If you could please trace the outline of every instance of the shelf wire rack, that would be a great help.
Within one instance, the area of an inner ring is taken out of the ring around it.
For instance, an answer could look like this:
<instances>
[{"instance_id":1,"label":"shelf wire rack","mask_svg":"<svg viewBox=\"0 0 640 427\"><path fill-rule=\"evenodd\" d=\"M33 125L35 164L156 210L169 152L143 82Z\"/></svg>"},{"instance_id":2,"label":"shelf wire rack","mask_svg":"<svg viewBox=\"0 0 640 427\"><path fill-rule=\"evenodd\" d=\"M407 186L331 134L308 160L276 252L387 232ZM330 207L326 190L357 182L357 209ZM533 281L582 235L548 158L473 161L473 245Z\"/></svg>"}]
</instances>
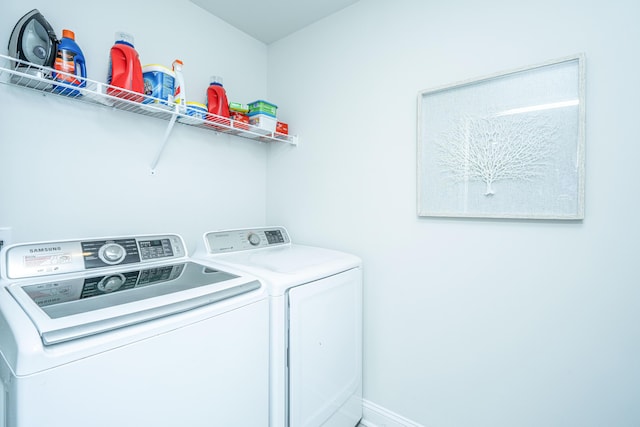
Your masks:
<instances>
[{"instance_id":1,"label":"shelf wire rack","mask_svg":"<svg viewBox=\"0 0 640 427\"><path fill-rule=\"evenodd\" d=\"M281 142L298 145L298 136L282 134L228 118L208 113L192 115L182 110L183 106L172 102L110 85L97 81L45 67L0 54L0 83L21 86L32 90L98 105L156 118L169 122L163 146L175 122L210 130L219 133L232 135L262 142ZM154 169L160 154L159 152L157 158L152 166Z\"/></svg>"}]
</instances>

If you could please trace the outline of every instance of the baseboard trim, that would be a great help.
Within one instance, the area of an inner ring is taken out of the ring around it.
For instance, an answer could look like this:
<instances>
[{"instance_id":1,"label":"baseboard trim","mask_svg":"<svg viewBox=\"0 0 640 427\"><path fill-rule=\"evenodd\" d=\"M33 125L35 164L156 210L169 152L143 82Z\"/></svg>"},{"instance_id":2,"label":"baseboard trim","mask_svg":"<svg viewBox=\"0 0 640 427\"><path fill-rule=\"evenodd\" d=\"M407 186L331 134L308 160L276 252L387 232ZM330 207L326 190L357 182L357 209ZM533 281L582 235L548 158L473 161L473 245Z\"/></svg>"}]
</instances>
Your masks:
<instances>
[{"instance_id":1,"label":"baseboard trim","mask_svg":"<svg viewBox=\"0 0 640 427\"><path fill-rule=\"evenodd\" d=\"M359 425L366 427L426 427L399 415L363 398L363 418Z\"/></svg>"}]
</instances>

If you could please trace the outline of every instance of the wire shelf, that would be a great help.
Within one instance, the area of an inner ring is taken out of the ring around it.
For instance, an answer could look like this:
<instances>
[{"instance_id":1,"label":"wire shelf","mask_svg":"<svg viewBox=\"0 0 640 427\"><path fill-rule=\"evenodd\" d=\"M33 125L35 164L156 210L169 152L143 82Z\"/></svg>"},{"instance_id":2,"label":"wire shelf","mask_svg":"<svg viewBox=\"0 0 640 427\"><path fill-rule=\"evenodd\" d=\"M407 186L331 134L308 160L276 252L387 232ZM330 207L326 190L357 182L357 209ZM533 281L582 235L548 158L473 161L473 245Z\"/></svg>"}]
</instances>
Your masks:
<instances>
[{"instance_id":1,"label":"wire shelf","mask_svg":"<svg viewBox=\"0 0 640 427\"><path fill-rule=\"evenodd\" d=\"M297 145L299 138L295 135L288 135L269 131L256 126L208 113L204 114L203 118L189 115L180 110L180 106L175 103L116 87L100 82L34 64L4 55L0 55L0 83L21 86L32 90L55 95L97 105L104 106L169 121L171 128L175 121L182 124L201 128L224 134L228 134L261 142L282 142Z\"/></svg>"}]
</instances>

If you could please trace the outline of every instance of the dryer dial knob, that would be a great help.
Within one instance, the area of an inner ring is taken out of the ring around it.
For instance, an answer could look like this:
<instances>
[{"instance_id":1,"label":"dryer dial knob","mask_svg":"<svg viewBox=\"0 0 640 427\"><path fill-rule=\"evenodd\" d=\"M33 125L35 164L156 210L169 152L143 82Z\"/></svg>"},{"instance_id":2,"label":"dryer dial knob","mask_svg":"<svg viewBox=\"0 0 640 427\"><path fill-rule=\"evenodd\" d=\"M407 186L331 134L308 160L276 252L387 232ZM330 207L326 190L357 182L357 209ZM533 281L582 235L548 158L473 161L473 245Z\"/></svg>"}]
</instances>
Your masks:
<instances>
[{"instance_id":1,"label":"dryer dial knob","mask_svg":"<svg viewBox=\"0 0 640 427\"><path fill-rule=\"evenodd\" d=\"M256 246L260 244L260 238L258 235L254 233L250 233L248 236L248 240L251 245Z\"/></svg>"},{"instance_id":2,"label":"dryer dial knob","mask_svg":"<svg viewBox=\"0 0 640 427\"><path fill-rule=\"evenodd\" d=\"M126 255L126 251L124 247L116 243L108 243L99 248L98 256L101 260L107 264L114 265L120 263L124 259Z\"/></svg>"}]
</instances>

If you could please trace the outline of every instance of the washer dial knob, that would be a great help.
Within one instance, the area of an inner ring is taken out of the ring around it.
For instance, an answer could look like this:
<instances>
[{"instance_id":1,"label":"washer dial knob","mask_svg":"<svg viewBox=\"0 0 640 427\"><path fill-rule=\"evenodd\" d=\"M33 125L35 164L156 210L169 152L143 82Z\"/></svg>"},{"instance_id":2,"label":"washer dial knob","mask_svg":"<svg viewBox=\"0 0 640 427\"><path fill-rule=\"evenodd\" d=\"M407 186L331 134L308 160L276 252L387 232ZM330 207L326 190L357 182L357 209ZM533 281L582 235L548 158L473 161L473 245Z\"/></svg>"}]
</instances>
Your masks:
<instances>
[{"instance_id":1,"label":"washer dial knob","mask_svg":"<svg viewBox=\"0 0 640 427\"><path fill-rule=\"evenodd\" d=\"M125 277L121 274L114 274L116 275L107 276L102 279L97 285L98 290L105 293L109 293L118 290L126 281Z\"/></svg>"},{"instance_id":2,"label":"washer dial knob","mask_svg":"<svg viewBox=\"0 0 640 427\"><path fill-rule=\"evenodd\" d=\"M248 240L251 245L256 246L260 244L260 238L258 235L254 233L250 233L248 236Z\"/></svg>"},{"instance_id":3,"label":"washer dial knob","mask_svg":"<svg viewBox=\"0 0 640 427\"><path fill-rule=\"evenodd\" d=\"M110 265L114 265L120 263L125 257L127 253L124 247L116 243L107 243L100 248L98 253L98 257L105 263Z\"/></svg>"}]
</instances>

